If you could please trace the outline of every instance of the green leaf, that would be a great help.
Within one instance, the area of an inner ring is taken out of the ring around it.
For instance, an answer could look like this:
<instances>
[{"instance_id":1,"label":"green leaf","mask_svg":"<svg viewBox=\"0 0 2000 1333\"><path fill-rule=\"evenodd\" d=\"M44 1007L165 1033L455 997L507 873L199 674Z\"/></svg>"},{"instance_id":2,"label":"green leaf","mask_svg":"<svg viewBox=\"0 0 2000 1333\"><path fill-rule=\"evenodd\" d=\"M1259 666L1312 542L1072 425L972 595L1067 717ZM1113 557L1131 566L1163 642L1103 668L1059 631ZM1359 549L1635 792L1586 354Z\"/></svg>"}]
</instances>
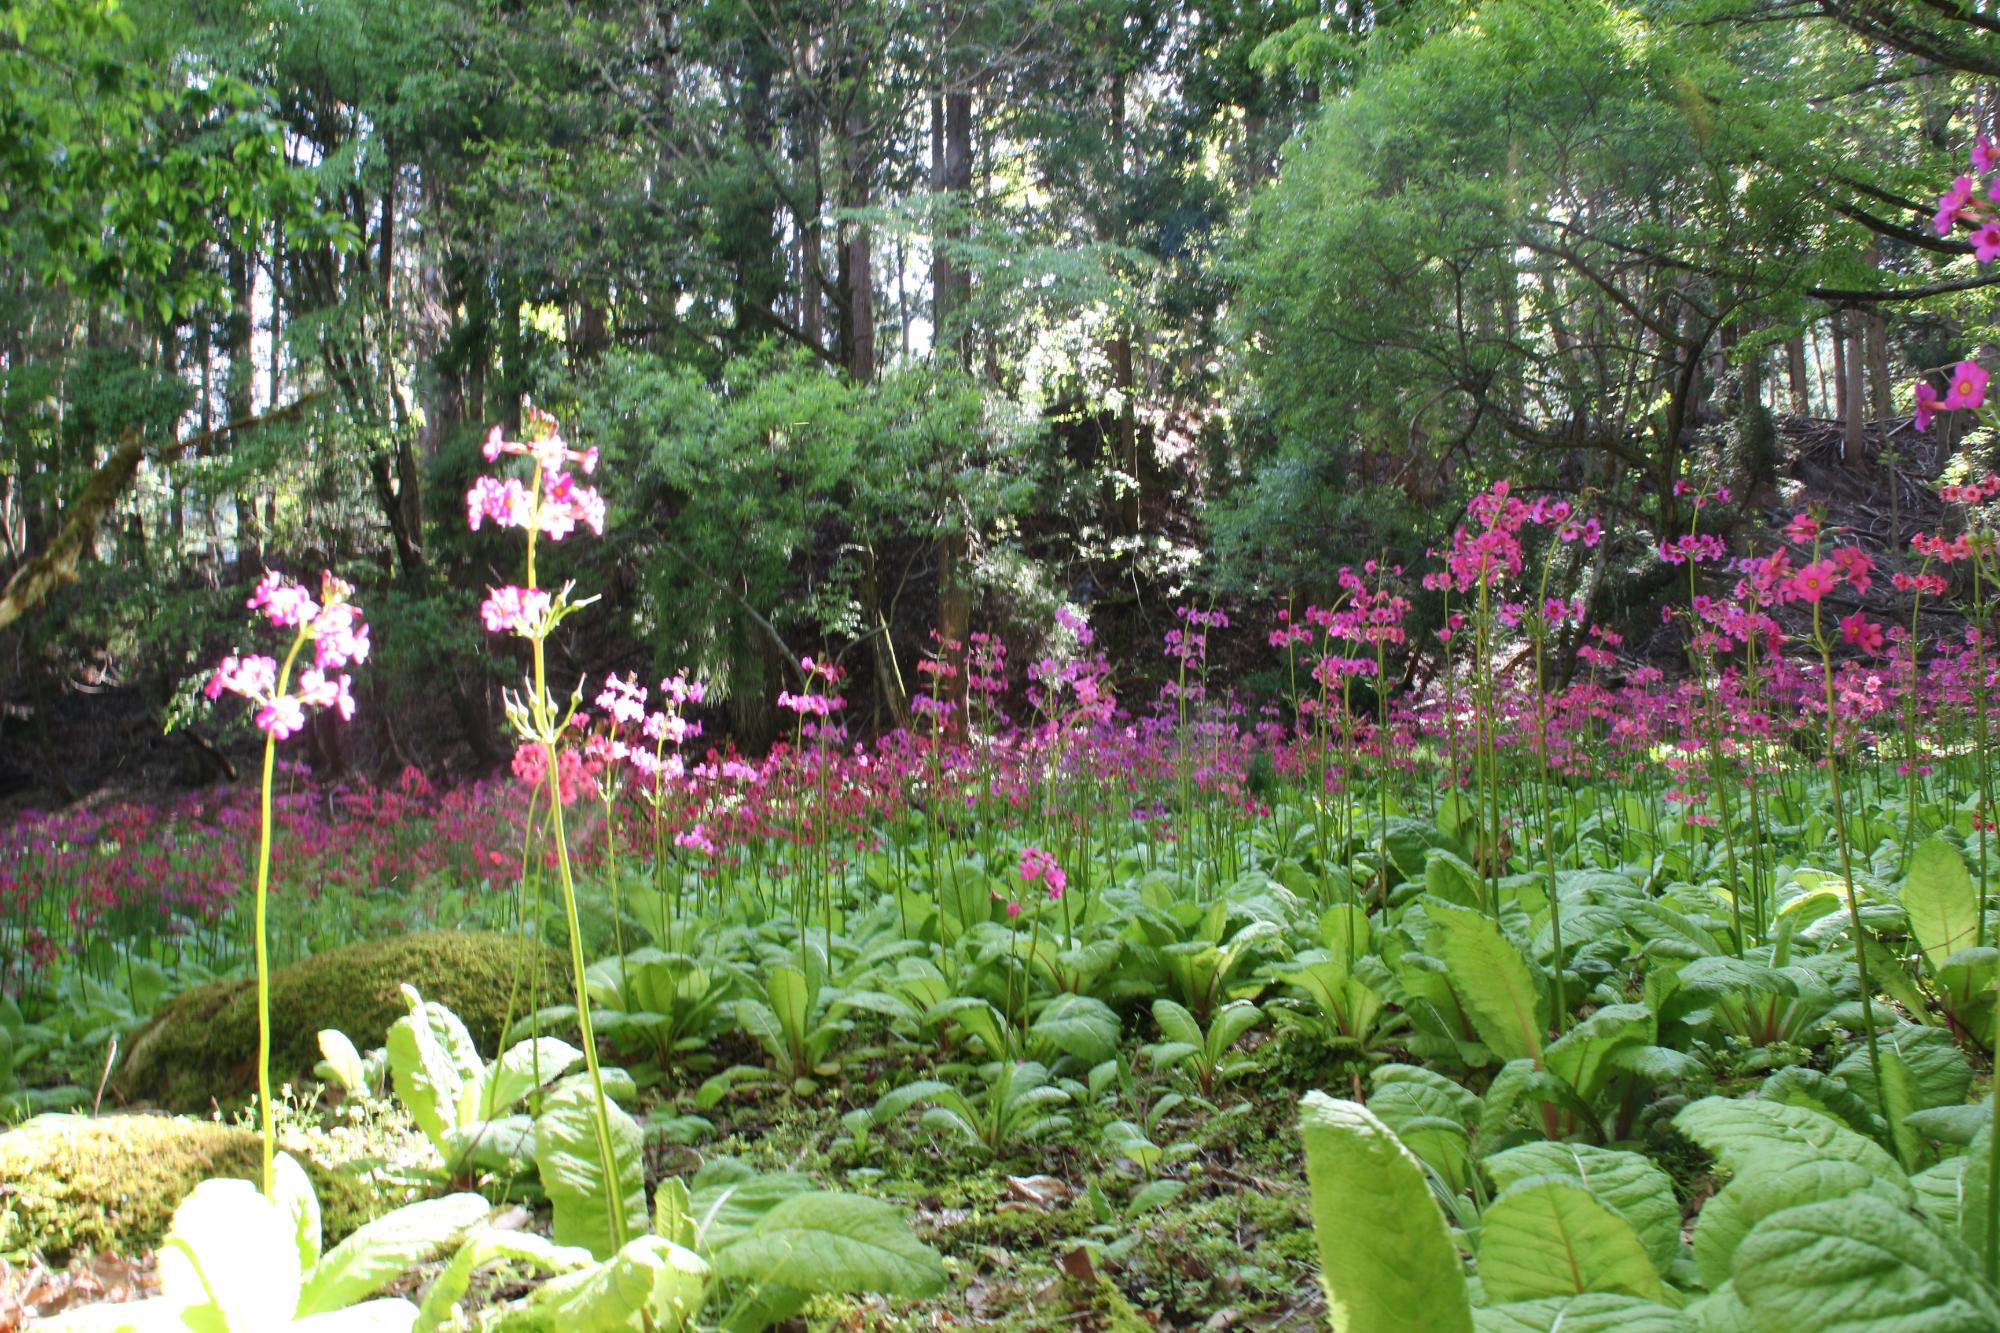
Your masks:
<instances>
[{"instance_id":1,"label":"green leaf","mask_svg":"<svg viewBox=\"0 0 2000 1333\"><path fill-rule=\"evenodd\" d=\"M1589 1293L1575 1296L1546 1298L1483 1308L1473 1312L1478 1333L1693 1333L1697 1325L1687 1316L1669 1306L1625 1296L1601 1293Z\"/></svg>"},{"instance_id":2,"label":"green leaf","mask_svg":"<svg viewBox=\"0 0 2000 1333\"><path fill-rule=\"evenodd\" d=\"M386 1043L397 1094L408 1108L414 1121L434 1144L441 1143L444 1131L457 1121L457 1111L466 1082L478 1076L485 1067L472 1038L456 1015L443 1005L423 1001L414 987L401 988L412 1012L391 1025Z\"/></svg>"},{"instance_id":3,"label":"green leaf","mask_svg":"<svg viewBox=\"0 0 2000 1333\"><path fill-rule=\"evenodd\" d=\"M499 1059L466 1082L458 1104L458 1122L462 1124L495 1118L538 1089L549 1086L584 1061L583 1052L563 1040L545 1037L512 1045Z\"/></svg>"},{"instance_id":4,"label":"green leaf","mask_svg":"<svg viewBox=\"0 0 2000 1333\"><path fill-rule=\"evenodd\" d=\"M1641 1154L1579 1144L1541 1142L1522 1145L1484 1158L1481 1164L1503 1193L1535 1177L1558 1177L1579 1183L1601 1202L1625 1219L1638 1235L1656 1269L1663 1273L1680 1251L1681 1214L1669 1176Z\"/></svg>"},{"instance_id":5,"label":"green leaf","mask_svg":"<svg viewBox=\"0 0 2000 1333\"><path fill-rule=\"evenodd\" d=\"M1950 843L1934 836L1917 846L1900 896L1914 934L1934 975L1954 953L1974 945L1980 932L1980 899L1961 854Z\"/></svg>"},{"instance_id":6,"label":"green leaf","mask_svg":"<svg viewBox=\"0 0 2000 1333\"><path fill-rule=\"evenodd\" d=\"M176 1210L169 1234L158 1255L163 1295L177 1306L194 1310L210 1307L210 1317L189 1316L189 1328L230 1333L257 1333L290 1323L300 1303L301 1275L296 1225L246 1180L212 1179L200 1182Z\"/></svg>"},{"instance_id":7,"label":"green leaf","mask_svg":"<svg viewBox=\"0 0 2000 1333\"><path fill-rule=\"evenodd\" d=\"M1799 1205L1844 1198L1855 1193L1874 1191L1883 1193L1893 1202L1905 1202L1908 1196L1899 1196L1894 1185L1881 1182L1863 1166L1850 1162L1781 1156L1773 1165L1754 1167L1737 1175L1701 1208L1693 1238L1693 1256L1699 1275L1712 1291L1730 1279L1736 1249L1763 1218Z\"/></svg>"},{"instance_id":8,"label":"green leaf","mask_svg":"<svg viewBox=\"0 0 2000 1333\"><path fill-rule=\"evenodd\" d=\"M690 1214L698 1243L691 1247L704 1254L726 1246L785 1198L815 1189L811 1178L794 1173L760 1173L734 1158L714 1158L703 1166L690 1184Z\"/></svg>"},{"instance_id":9,"label":"green leaf","mask_svg":"<svg viewBox=\"0 0 2000 1333\"><path fill-rule=\"evenodd\" d=\"M289 1326L293 1333L411 1333L419 1312L417 1307L399 1297L368 1302L355 1306L302 1319Z\"/></svg>"},{"instance_id":10,"label":"green leaf","mask_svg":"<svg viewBox=\"0 0 2000 1333\"><path fill-rule=\"evenodd\" d=\"M1161 998L1153 1001L1151 1013L1164 1038L1171 1043L1179 1043L1198 1050L1204 1045L1204 1036L1199 1025L1188 1010L1171 999Z\"/></svg>"},{"instance_id":11,"label":"green leaf","mask_svg":"<svg viewBox=\"0 0 2000 1333\"><path fill-rule=\"evenodd\" d=\"M587 1269L554 1278L533 1291L525 1306L492 1324L495 1333L516 1329L547 1333L623 1333L649 1326L657 1333L674 1333L690 1324L706 1297L709 1271L701 1257L658 1236L643 1235L627 1243L610 1258Z\"/></svg>"},{"instance_id":12,"label":"green leaf","mask_svg":"<svg viewBox=\"0 0 2000 1333\"><path fill-rule=\"evenodd\" d=\"M428 1260L490 1214L492 1207L481 1195L464 1193L407 1205L362 1226L326 1254L307 1274L296 1305L300 1316L331 1311L353 1305L418 1264Z\"/></svg>"},{"instance_id":13,"label":"green leaf","mask_svg":"<svg viewBox=\"0 0 2000 1333\"><path fill-rule=\"evenodd\" d=\"M1468 1333L1472 1326L1469 1296L1459 1256L1419 1163L1380 1119L1361 1105L1312 1092L1302 1098L1300 1112L1315 1235L1334 1333Z\"/></svg>"},{"instance_id":14,"label":"green leaf","mask_svg":"<svg viewBox=\"0 0 2000 1333\"><path fill-rule=\"evenodd\" d=\"M615 1180L606 1181L597 1135L595 1099L587 1085L565 1083L550 1094L535 1125L536 1162L544 1192L549 1196L554 1212L554 1237L558 1244L579 1246L604 1259L617 1251L612 1209L622 1209L628 1237L646 1231L646 1207L642 1163L643 1133L637 1124L623 1109L607 1100L604 1108L609 1124Z\"/></svg>"},{"instance_id":15,"label":"green leaf","mask_svg":"<svg viewBox=\"0 0 2000 1333\"><path fill-rule=\"evenodd\" d=\"M1908 1178L1897 1161L1882 1147L1822 1113L1805 1108L1751 1099L1708 1097L1687 1106L1675 1117L1675 1127L1709 1152L1728 1171L1739 1174L1755 1167L1774 1165L1780 1157L1823 1159L1852 1162L1904 1187Z\"/></svg>"},{"instance_id":16,"label":"green leaf","mask_svg":"<svg viewBox=\"0 0 2000 1333\"><path fill-rule=\"evenodd\" d=\"M1545 1178L1506 1191L1484 1214L1479 1251L1478 1273L1489 1298L1505 1302L1596 1292L1620 1294L1664 1304L1668 1295L1641 1239L1630 1223L1579 1185L1561 1179Z\"/></svg>"},{"instance_id":17,"label":"green leaf","mask_svg":"<svg viewBox=\"0 0 2000 1333\"><path fill-rule=\"evenodd\" d=\"M1655 1020L1652 1011L1641 1003L1602 1006L1547 1047L1543 1057L1543 1066L1570 1084L1585 1103L1595 1104L1611 1075L1618 1070L1620 1055L1650 1046L1655 1036Z\"/></svg>"},{"instance_id":18,"label":"green leaf","mask_svg":"<svg viewBox=\"0 0 2000 1333\"><path fill-rule=\"evenodd\" d=\"M415 1319L414 1333L430 1333L455 1317L454 1310L467 1293L477 1269L502 1260L528 1265L545 1275L576 1271L586 1268L596 1262L587 1250L575 1247L561 1247L535 1233L486 1229L472 1236L454 1255L452 1261L433 1282Z\"/></svg>"},{"instance_id":19,"label":"green leaf","mask_svg":"<svg viewBox=\"0 0 2000 1333\"><path fill-rule=\"evenodd\" d=\"M1547 1025L1543 995L1519 950L1484 914L1431 901L1424 906L1432 925L1426 947L1444 963L1453 988L1459 995L1481 1039L1502 1060L1528 1059L1540 1064Z\"/></svg>"},{"instance_id":20,"label":"green leaf","mask_svg":"<svg viewBox=\"0 0 2000 1333\"><path fill-rule=\"evenodd\" d=\"M274 1159L274 1202L281 1213L292 1221L301 1272L308 1272L321 1257L322 1235L321 1211L312 1183L304 1170L289 1153L278 1153Z\"/></svg>"},{"instance_id":21,"label":"green leaf","mask_svg":"<svg viewBox=\"0 0 2000 1333\"><path fill-rule=\"evenodd\" d=\"M1117 1015L1099 999L1066 993L1055 998L1041 1011L1030 1028L1031 1035L1090 1065L1109 1058L1117 1051L1120 1026Z\"/></svg>"},{"instance_id":22,"label":"green leaf","mask_svg":"<svg viewBox=\"0 0 2000 1333\"><path fill-rule=\"evenodd\" d=\"M318 1031L317 1040L327 1071L346 1093L358 1094L368 1091L368 1081L365 1061L351 1040L342 1032L330 1028Z\"/></svg>"},{"instance_id":23,"label":"green leaf","mask_svg":"<svg viewBox=\"0 0 2000 1333\"><path fill-rule=\"evenodd\" d=\"M1800 1328L1819 1333L1987 1333L2000 1325L2000 1304L1977 1276L1967 1254L1924 1226L1905 1209L1870 1193L1783 1210L1761 1221L1737 1250L1734 1261L1733 1289L1761 1326L1776 1329Z\"/></svg>"},{"instance_id":24,"label":"green leaf","mask_svg":"<svg viewBox=\"0 0 2000 1333\"><path fill-rule=\"evenodd\" d=\"M939 1254L916 1239L898 1209L880 1200L848 1193L817 1191L786 1195L725 1245L707 1252L718 1276L724 1279L757 1279L812 1293L874 1293L922 1298L943 1288L946 1276Z\"/></svg>"}]
</instances>

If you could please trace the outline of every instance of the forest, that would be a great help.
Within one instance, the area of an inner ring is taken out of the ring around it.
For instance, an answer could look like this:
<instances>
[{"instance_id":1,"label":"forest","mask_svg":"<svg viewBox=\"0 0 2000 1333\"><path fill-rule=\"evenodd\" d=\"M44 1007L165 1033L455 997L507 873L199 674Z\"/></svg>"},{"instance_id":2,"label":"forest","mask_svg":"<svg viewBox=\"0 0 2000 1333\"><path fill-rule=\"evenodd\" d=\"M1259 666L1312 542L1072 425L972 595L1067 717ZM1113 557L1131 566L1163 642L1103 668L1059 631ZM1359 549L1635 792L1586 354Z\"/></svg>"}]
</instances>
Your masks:
<instances>
[{"instance_id":1,"label":"forest","mask_svg":"<svg viewBox=\"0 0 2000 1333\"><path fill-rule=\"evenodd\" d=\"M2000 660L2000 11L1987 0L699 0L0 0L0 1333L696 1333L1333 1328L1338 1333L1987 1333L2000 1327Z\"/></svg>"}]
</instances>

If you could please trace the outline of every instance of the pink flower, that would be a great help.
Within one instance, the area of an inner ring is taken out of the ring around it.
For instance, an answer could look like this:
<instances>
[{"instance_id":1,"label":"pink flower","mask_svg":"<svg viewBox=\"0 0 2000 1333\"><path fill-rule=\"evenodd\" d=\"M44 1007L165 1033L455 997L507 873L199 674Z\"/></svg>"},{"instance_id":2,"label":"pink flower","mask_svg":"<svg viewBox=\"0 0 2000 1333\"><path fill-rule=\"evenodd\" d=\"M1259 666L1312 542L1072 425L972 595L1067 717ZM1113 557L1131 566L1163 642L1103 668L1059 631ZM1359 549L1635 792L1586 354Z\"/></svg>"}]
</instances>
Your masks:
<instances>
[{"instance_id":1,"label":"pink flower","mask_svg":"<svg viewBox=\"0 0 2000 1333\"><path fill-rule=\"evenodd\" d=\"M269 696L275 689L278 665L274 659L266 656L239 657L232 655L225 657L204 688L204 692L209 699L216 701L225 691L253 699Z\"/></svg>"},{"instance_id":2,"label":"pink flower","mask_svg":"<svg viewBox=\"0 0 2000 1333\"><path fill-rule=\"evenodd\" d=\"M1806 565L1795 574L1789 586L1794 596L1803 601L1816 604L1838 584L1838 567L1830 560L1819 560Z\"/></svg>"},{"instance_id":3,"label":"pink flower","mask_svg":"<svg viewBox=\"0 0 2000 1333\"><path fill-rule=\"evenodd\" d=\"M361 620L360 609L351 603L342 601L329 603L314 622L315 666L323 670L329 670L366 661L371 648L369 627Z\"/></svg>"},{"instance_id":4,"label":"pink flower","mask_svg":"<svg viewBox=\"0 0 2000 1333\"><path fill-rule=\"evenodd\" d=\"M532 498L520 482L512 478L502 480L482 475L467 492L468 524L471 531L478 531L485 520L491 520L498 526L523 528L528 526L532 512Z\"/></svg>"},{"instance_id":5,"label":"pink flower","mask_svg":"<svg viewBox=\"0 0 2000 1333\"><path fill-rule=\"evenodd\" d=\"M1919 381L1915 387L1915 408L1913 422L1915 429L1919 431L1928 431L1932 423L1935 414L1942 406L1941 397L1935 387L1927 381Z\"/></svg>"},{"instance_id":6,"label":"pink flower","mask_svg":"<svg viewBox=\"0 0 2000 1333\"><path fill-rule=\"evenodd\" d=\"M255 715L256 725L278 740L284 740L303 728L305 721L304 706L298 697L288 694L270 699Z\"/></svg>"},{"instance_id":7,"label":"pink flower","mask_svg":"<svg viewBox=\"0 0 2000 1333\"><path fill-rule=\"evenodd\" d=\"M2000 257L2000 222L1988 221L1974 231L1970 239L1973 245L1976 261L1981 264L1988 264Z\"/></svg>"},{"instance_id":8,"label":"pink flower","mask_svg":"<svg viewBox=\"0 0 2000 1333\"><path fill-rule=\"evenodd\" d=\"M1951 234L1960 218L1965 215L1971 202L1974 190L1974 182L1970 176L1960 176L1954 182L1951 188L1939 197L1937 208L1934 218L1934 226L1938 236L1947 236Z\"/></svg>"},{"instance_id":9,"label":"pink flower","mask_svg":"<svg viewBox=\"0 0 2000 1333\"><path fill-rule=\"evenodd\" d=\"M1873 559L1859 546L1850 545L1837 548L1829 553L1829 557L1846 581L1859 593L1865 594L1872 584Z\"/></svg>"},{"instance_id":10,"label":"pink flower","mask_svg":"<svg viewBox=\"0 0 2000 1333\"><path fill-rule=\"evenodd\" d=\"M1972 361L1961 361L1953 368L1949 390L1941 405L1947 410L1976 409L1983 404L1989 373Z\"/></svg>"},{"instance_id":11,"label":"pink flower","mask_svg":"<svg viewBox=\"0 0 2000 1333\"><path fill-rule=\"evenodd\" d=\"M1067 882L1066 873L1060 865L1053 854L1035 845L1028 845L1020 852L1019 871L1020 878L1026 882L1040 881L1045 884L1049 899L1053 901L1060 899L1066 889Z\"/></svg>"},{"instance_id":12,"label":"pink flower","mask_svg":"<svg viewBox=\"0 0 2000 1333\"><path fill-rule=\"evenodd\" d=\"M531 638L541 633L551 607L551 596L546 590L508 586L490 590L490 596L482 603L481 612L488 633L507 632Z\"/></svg>"},{"instance_id":13,"label":"pink flower","mask_svg":"<svg viewBox=\"0 0 2000 1333\"><path fill-rule=\"evenodd\" d=\"M1867 620L1864 613L1858 611L1839 620L1843 639L1866 653L1877 653L1881 651L1885 642L1882 627L1878 624Z\"/></svg>"},{"instance_id":14,"label":"pink flower","mask_svg":"<svg viewBox=\"0 0 2000 1333\"><path fill-rule=\"evenodd\" d=\"M271 623L280 627L293 628L305 623L318 614L319 606L302 586L285 580L275 571L268 571L247 602L249 609L262 610Z\"/></svg>"},{"instance_id":15,"label":"pink flower","mask_svg":"<svg viewBox=\"0 0 2000 1333\"><path fill-rule=\"evenodd\" d=\"M1819 533L1819 523L1808 513L1798 513L1784 528L1785 534L1790 541L1800 544L1808 544L1814 541Z\"/></svg>"},{"instance_id":16,"label":"pink flower","mask_svg":"<svg viewBox=\"0 0 2000 1333\"><path fill-rule=\"evenodd\" d=\"M1986 135L1977 135L1970 149L1970 161L1974 174L1987 175L1994 171L1996 162L1996 149L1994 143Z\"/></svg>"}]
</instances>

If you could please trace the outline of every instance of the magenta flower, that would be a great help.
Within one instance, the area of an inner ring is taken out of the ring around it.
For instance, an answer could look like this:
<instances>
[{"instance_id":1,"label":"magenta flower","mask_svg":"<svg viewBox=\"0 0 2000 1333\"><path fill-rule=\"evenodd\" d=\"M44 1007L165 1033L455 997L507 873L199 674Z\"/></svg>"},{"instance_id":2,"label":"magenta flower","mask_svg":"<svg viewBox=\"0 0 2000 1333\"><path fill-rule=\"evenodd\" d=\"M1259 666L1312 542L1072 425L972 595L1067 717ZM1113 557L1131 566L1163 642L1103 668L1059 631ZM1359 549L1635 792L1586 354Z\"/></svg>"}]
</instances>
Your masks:
<instances>
[{"instance_id":1,"label":"magenta flower","mask_svg":"<svg viewBox=\"0 0 2000 1333\"><path fill-rule=\"evenodd\" d=\"M1959 220L1966 215L1971 206L1975 184L1970 176L1960 176L1954 182L1951 188L1939 197L1937 208L1934 218L1934 227L1939 236L1949 236Z\"/></svg>"},{"instance_id":2,"label":"magenta flower","mask_svg":"<svg viewBox=\"0 0 2000 1333\"><path fill-rule=\"evenodd\" d=\"M256 725L278 740L284 740L303 728L305 721L304 705L296 695L278 695L262 706L255 716Z\"/></svg>"},{"instance_id":3,"label":"magenta flower","mask_svg":"<svg viewBox=\"0 0 2000 1333\"><path fill-rule=\"evenodd\" d=\"M1864 613L1857 611L1839 621L1844 641L1859 648L1862 652L1872 654L1881 652L1885 642L1883 631L1880 625L1867 619Z\"/></svg>"},{"instance_id":4,"label":"magenta flower","mask_svg":"<svg viewBox=\"0 0 2000 1333\"><path fill-rule=\"evenodd\" d=\"M261 610L274 625L285 628L294 628L314 618L319 613L319 606L302 586L285 581L276 571L268 571L246 604L250 609Z\"/></svg>"},{"instance_id":5,"label":"magenta flower","mask_svg":"<svg viewBox=\"0 0 2000 1333\"><path fill-rule=\"evenodd\" d=\"M1977 135L1970 149L1970 160L1974 172L1979 175L1988 175L1994 171L1996 162L1996 146L1985 134Z\"/></svg>"},{"instance_id":6,"label":"magenta flower","mask_svg":"<svg viewBox=\"0 0 2000 1333\"><path fill-rule=\"evenodd\" d=\"M366 660L370 650L369 629L351 600L352 587L329 573L323 574L320 598L316 601L302 586L288 581L274 571L266 574L247 604L278 626L295 629L294 643L282 669L275 658L259 655L225 657L203 688L211 701L229 692L255 703L254 722L276 741L286 739L303 728L308 710L334 709L344 721L351 718L355 709L349 674L333 674L341 667ZM314 644L313 662L291 683L283 679L307 641Z\"/></svg>"},{"instance_id":7,"label":"magenta flower","mask_svg":"<svg viewBox=\"0 0 2000 1333\"><path fill-rule=\"evenodd\" d=\"M1976 229L1970 237L1977 262L1983 265L1992 263L1996 258L2000 258L2000 222L1988 221Z\"/></svg>"},{"instance_id":8,"label":"magenta flower","mask_svg":"<svg viewBox=\"0 0 2000 1333\"><path fill-rule=\"evenodd\" d=\"M1041 882L1045 885L1049 901L1061 899L1067 885L1066 873L1052 853L1032 844L1021 849L1018 874L1024 882Z\"/></svg>"},{"instance_id":9,"label":"magenta flower","mask_svg":"<svg viewBox=\"0 0 2000 1333\"><path fill-rule=\"evenodd\" d=\"M1976 409L1983 405L1989 373L1972 361L1961 361L1953 368L1949 390L1941 405L1947 410Z\"/></svg>"},{"instance_id":10,"label":"magenta flower","mask_svg":"<svg viewBox=\"0 0 2000 1333\"><path fill-rule=\"evenodd\" d=\"M492 589L480 608L488 633L510 632L523 637L533 637L541 632L552 605L551 595L545 590L510 586Z\"/></svg>"},{"instance_id":11,"label":"magenta flower","mask_svg":"<svg viewBox=\"0 0 2000 1333\"><path fill-rule=\"evenodd\" d=\"M1942 409L1942 399L1936 388L1927 381L1919 381L1915 387L1915 407L1913 421L1915 429L1921 432L1929 430L1936 412Z\"/></svg>"},{"instance_id":12,"label":"magenta flower","mask_svg":"<svg viewBox=\"0 0 2000 1333\"><path fill-rule=\"evenodd\" d=\"M1821 560L1810 563L1799 570L1792 579L1790 589L1795 597L1810 604L1816 604L1837 585L1839 579L1838 568L1832 560Z\"/></svg>"}]
</instances>

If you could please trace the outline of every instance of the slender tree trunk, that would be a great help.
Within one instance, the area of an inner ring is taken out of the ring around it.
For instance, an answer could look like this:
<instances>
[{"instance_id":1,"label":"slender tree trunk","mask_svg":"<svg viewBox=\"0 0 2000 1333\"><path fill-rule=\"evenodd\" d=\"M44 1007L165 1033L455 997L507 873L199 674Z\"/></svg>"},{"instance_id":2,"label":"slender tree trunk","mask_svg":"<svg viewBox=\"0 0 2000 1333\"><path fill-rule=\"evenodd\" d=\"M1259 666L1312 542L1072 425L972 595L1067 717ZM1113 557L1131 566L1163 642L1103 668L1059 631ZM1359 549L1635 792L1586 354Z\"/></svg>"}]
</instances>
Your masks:
<instances>
[{"instance_id":1,"label":"slender tree trunk","mask_svg":"<svg viewBox=\"0 0 2000 1333\"><path fill-rule=\"evenodd\" d=\"M225 386L225 419L234 421L249 418L253 409L254 372L251 358L256 266L254 256L231 245L227 255L232 304L225 321L225 350L228 362ZM263 560L263 540L253 491L241 486L234 495L240 561L249 564Z\"/></svg>"},{"instance_id":2,"label":"slender tree trunk","mask_svg":"<svg viewBox=\"0 0 2000 1333\"><path fill-rule=\"evenodd\" d=\"M1868 398L1866 388L1866 355L1862 316L1857 312L1848 312L1844 362L1846 388L1843 421L1843 460L1850 469L1866 467L1865 444L1865 427L1868 415Z\"/></svg>"},{"instance_id":3,"label":"slender tree trunk","mask_svg":"<svg viewBox=\"0 0 2000 1333\"><path fill-rule=\"evenodd\" d=\"M1786 368L1793 415L1809 416L1810 398L1807 376L1804 335L1794 335L1785 341Z\"/></svg>"}]
</instances>

